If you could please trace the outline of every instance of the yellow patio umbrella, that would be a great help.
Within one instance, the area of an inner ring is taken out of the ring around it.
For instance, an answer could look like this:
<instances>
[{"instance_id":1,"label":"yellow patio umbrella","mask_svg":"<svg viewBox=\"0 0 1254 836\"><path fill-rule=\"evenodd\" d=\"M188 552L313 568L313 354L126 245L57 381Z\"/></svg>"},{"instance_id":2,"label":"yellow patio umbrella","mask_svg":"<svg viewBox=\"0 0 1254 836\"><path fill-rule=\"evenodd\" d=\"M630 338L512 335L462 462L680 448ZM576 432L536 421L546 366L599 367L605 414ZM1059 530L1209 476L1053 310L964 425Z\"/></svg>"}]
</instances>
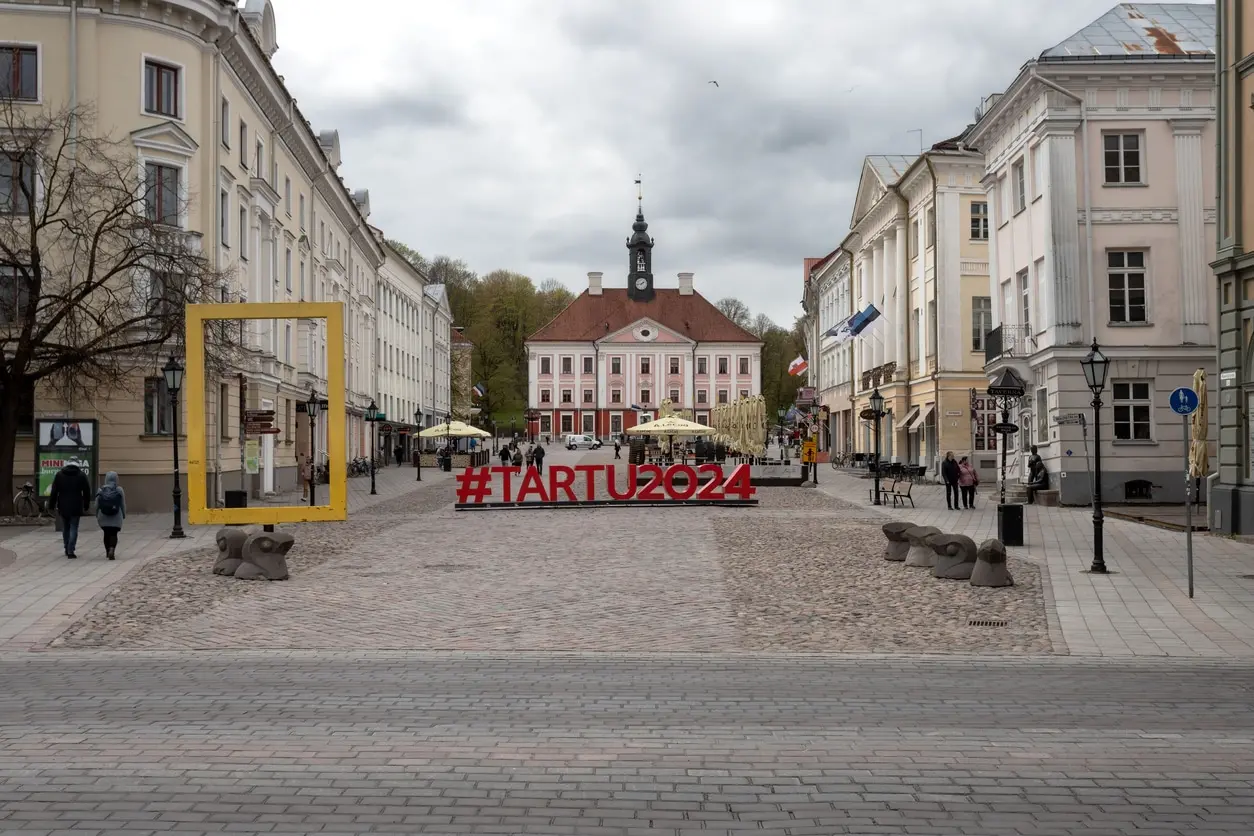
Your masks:
<instances>
[{"instance_id":1,"label":"yellow patio umbrella","mask_svg":"<svg viewBox=\"0 0 1254 836\"><path fill-rule=\"evenodd\" d=\"M1192 439L1189 452L1189 470L1191 478L1205 478L1209 473L1208 434L1209 425L1208 414L1207 381L1205 370L1200 368L1194 374L1192 387L1198 396L1199 405L1190 418Z\"/></svg>"},{"instance_id":2,"label":"yellow patio umbrella","mask_svg":"<svg viewBox=\"0 0 1254 836\"><path fill-rule=\"evenodd\" d=\"M456 437L461 438L474 437L479 438L490 437L490 433L459 421L453 421L435 425L418 433L419 437L426 438Z\"/></svg>"},{"instance_id":3,"label":"yellow patio umbrella","mask_svg":"<svg viewBox=\"0 0 1254 836\"><path fill-rule=\"evenodd\" d=\"M714 432L714 428L673 415L635 426L626 430L628 434L682 436L694 436L707 435Z\"/></svg>"}]
</instances>

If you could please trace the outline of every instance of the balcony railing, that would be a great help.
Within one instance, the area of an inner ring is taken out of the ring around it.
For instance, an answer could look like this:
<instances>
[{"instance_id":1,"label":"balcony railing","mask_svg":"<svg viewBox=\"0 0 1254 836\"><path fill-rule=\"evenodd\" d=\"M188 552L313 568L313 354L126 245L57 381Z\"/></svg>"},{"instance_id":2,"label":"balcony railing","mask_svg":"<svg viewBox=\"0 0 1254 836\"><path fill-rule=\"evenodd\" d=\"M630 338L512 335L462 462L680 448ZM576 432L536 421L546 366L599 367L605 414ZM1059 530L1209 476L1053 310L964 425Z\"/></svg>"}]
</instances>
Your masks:
<instances>
[{"instance_id":1,"label":"balcony railing","mask_svg":"<svg viewBox=\"0 0 1254 836\"><path fill-rule=\"evenodd\" d=\"M1003 357L1028 357L1035 349L1035 341L1030 332L1030 326L1005 324L991 330L985 337L985 366Z\"/></svg>"}]
</instances>

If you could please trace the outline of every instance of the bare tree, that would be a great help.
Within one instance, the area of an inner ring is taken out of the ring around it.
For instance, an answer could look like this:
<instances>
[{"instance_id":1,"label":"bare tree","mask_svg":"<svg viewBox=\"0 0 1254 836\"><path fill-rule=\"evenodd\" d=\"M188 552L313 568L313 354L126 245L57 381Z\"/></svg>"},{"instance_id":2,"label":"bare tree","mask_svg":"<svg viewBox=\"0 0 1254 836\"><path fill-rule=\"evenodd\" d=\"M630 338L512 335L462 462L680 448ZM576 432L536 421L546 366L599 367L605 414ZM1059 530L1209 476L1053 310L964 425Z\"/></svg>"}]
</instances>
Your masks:
<instances>
[{"instance_id":1,"label":"bare tree","mask_svg":"<svg viewBox=\"0 0 1254 836\"><path fill-rule=\"evenodd\" d=\"M752 315L750 310L744 302L734 297L728 297L716 301L715 306L736 325L746 329L750 327L752 320Z\"/></svg>"},{"instance_id":2,"label":"bare tree","mask_svg":"<svg viewBox=\"0 0 1254 836\"><path fill-rule=\"evenodd\" d=\"M215 270L201 250L199 235L184 228L191 197L176 168L149 163L141 168L134 148L94 131L88 109L51 111L0 99L0 487L12 484L17 432L23 399L36 388L80 403L97 394L133 390L142 370L155 369L167 353L182 353L186 304L227 299L230 275ZM240 337L237 323L215 322L206 333L207 374L220 373L235 362ZM10 491L0 489L0 514L11 511Z\"/></svg>"}]
</instances>

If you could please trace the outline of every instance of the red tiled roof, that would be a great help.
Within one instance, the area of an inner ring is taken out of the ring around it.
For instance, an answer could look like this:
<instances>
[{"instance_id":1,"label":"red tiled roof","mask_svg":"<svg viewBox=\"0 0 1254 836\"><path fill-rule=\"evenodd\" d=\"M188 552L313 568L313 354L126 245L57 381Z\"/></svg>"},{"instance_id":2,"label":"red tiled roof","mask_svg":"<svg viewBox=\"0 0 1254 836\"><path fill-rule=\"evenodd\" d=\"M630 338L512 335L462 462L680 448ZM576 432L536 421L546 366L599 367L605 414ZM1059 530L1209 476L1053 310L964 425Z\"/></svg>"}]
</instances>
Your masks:
<instances>
[{"instance_id":1,"label":"red tiled roof","mask_svg":"<svg viewBox=\"0 0 1254 836\"><path fill-rule=\"evenodd\" d=\"M527 341L557 341L590 342L627 327L640 319L647 318L675 332L698 342L762 342L759 338L732 322L715 306L695 291L690 295L681 295L676 288L656 289L654 298L646 302L629 299L626 288L607 288L598 296L590 295L586 290L552 320L529 337Z\"/></svg>"},{"instance_id":2,"label":"red tiled roof","mask_svg":"<svg viewBox=\"0 0 1254 836\"><path fill-rule=\"evenodd\" d=\"M453 344L464 345L474 345L472 341L465 335L463 327L453 326L453 338L452 340Z\"/></svg>"},{"instance_id":3,"label":"red tiled roof","mask_svg":"<svg viewBox=\"0 0 1254 836\"><path fill-rule=\"evenodd\" d=\"M825 260L822 256L818 258L805 258L803 265L803 281L808 284L811 277L811 272L814 267Z\"/></svg>"}]
</instances>

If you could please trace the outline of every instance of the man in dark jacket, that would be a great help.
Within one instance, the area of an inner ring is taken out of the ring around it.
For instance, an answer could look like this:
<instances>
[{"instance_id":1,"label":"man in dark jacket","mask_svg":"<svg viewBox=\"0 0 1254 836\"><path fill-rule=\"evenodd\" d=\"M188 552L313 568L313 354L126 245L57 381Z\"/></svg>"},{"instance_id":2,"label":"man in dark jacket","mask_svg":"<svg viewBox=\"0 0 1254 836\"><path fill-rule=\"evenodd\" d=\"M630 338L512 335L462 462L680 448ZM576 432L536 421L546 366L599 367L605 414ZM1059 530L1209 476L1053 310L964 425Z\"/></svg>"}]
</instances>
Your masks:
<instances>
[{"instance_id":1,"label":"man in dark jacket","mask_svg":"<svg viewBox=\"0 0 1254 836\"><path fill-rule=\"evenodd\" d=\"M75 550L81 516L89 510L92 497L92 487L88 478L77 465L71 462L66 464L55 476L51 487L48 504L50 510L54 509L60 518L66 557L71 560L76 558Z\"/></svg>"}]
</instances>

